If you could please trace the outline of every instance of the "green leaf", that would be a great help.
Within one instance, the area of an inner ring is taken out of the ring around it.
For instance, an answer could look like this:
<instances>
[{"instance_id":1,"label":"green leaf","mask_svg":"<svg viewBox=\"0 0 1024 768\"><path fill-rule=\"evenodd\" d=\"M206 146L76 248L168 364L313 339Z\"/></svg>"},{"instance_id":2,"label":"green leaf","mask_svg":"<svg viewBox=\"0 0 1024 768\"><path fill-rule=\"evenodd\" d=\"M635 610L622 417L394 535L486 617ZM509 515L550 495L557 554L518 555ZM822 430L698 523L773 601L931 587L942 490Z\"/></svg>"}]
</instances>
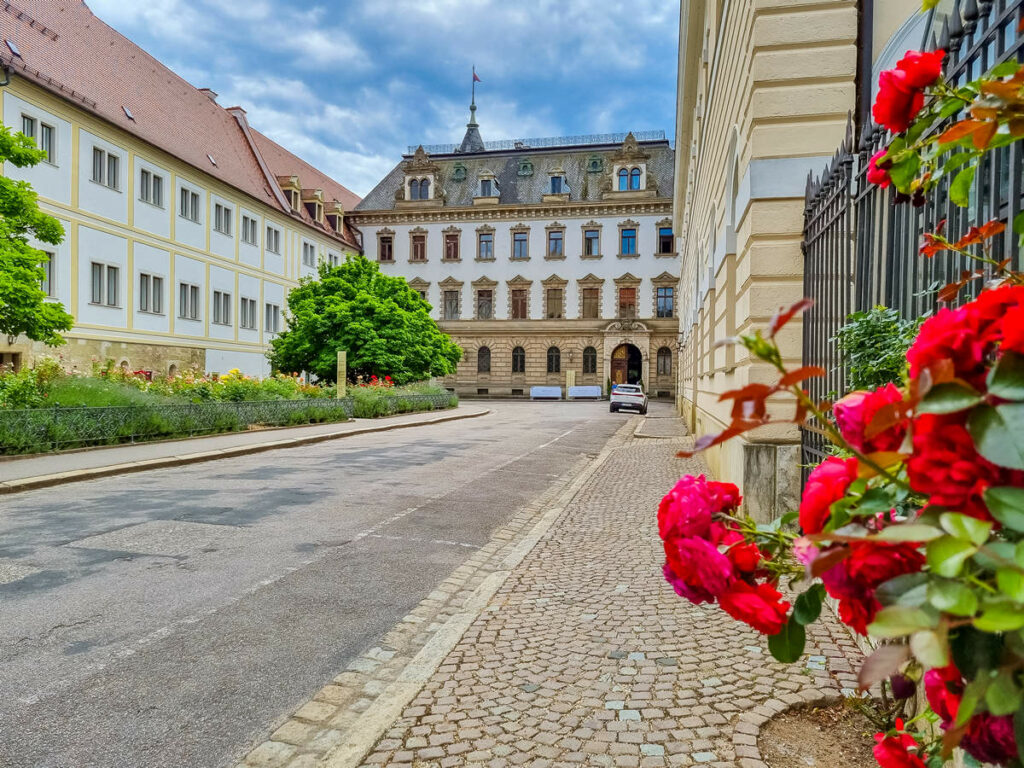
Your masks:
<instances>
[{"instance_id":1,"label":"green leaf","mask_svg":"<svg viewBox=\"0 0 1024 768\"><path fill-rule=\"evenodd\" d=\"M940 518L940 524L946 532L958 539L971 542L979 547L986 542L993 527L991 522L984 521L959 513L948 512L942 514Z\"/></svg>"},{"instance_id":2,"label":"green leaf","mask_svg":"<svg viewBox=\"0 0 1024 768\"><path fill-rule=\"evenodd\" d=\"M949 649L945 636L936 631L928 630L914 633L910 640L910 647L915 657L923 664L928 667L946 667L949 663Z\"/></svg>"},{"instance_id":3,"label":"green leaf","mask_svg":"<svg viewBox=\"0 0 1024 768\"><path fill-rule=\"evenodd\" d=\"M969 203L971 188L973 184L976 171L976 166L970 166L961 170L956 176L951 184L949 193L951 201L956 205L960 207L966 207Z\"/></svg>"},{"instance_id":4,"label":"green leaf","mask_svg":"<svg viewBox=\"0 0 1024 768\"><path fill-rule=\"evenodd\" d=\"M924 542L939 538L943 535L942 530L926 525L909 523L889 526L870 538L874 540L893 542Z\"/></svg>"},{"instance_id":5,"label":"green leaf","mask_svg":"<svg viewBox=\"0 0 1024 768\"><path fill-rule=\"evenodd\" d=\"M917 408L917 413L946 414L959 412L974 407L983 401L980 395L974 390L952 382L945 382L932 388Z\"/></svg>"},{"instance_id":6,"label":"green leaf","mask_svg":"<svg viewBox=\"0 0 1024 768\"><path fill-rule=\"evenodd\" d=\"M934 628L936 622L934 618L921 609L897 605L883 608L876 614L875 619L867 628L869 634L874 637L881 638L891 638L909 635L921 630Z\"/></svg>"},{"instance_id":7,"label":"green leaf","mask_svg":"<svg viewBox=\"0 0 1024 768\"><path fill-rule=\"evenodd\" d=\"M909 153L889 168L889 176L893 184L901 191L906 191L911 183L915 178L920 167L920 157L915 153Z\"/></svg>"},{"instance_id":8,"label":"green leaf","mask_svg":"<svg viewBox=\"0 0 1024 768\"><path fill-rule=\"evenodd\" d=\"M928 11L932 9L937 6L940 0L923 0L922 7L922 11Z\"/></svg>"},{"instance_id":9,"label":"green leaf","mask_svg":"<svg viewBox=\"0 0 1024 768\"><path fill-rule=\"evenodd\" d=\"M1024 400L1024 356L1011 352L1005 352L990 372L988 379L988 387L989 393L1007 400L1018 401Z\"/></svg>"},{"instance_id":10,"label":"green leaf","mask_svg":"<svg viewBox=\"0 0 1024 768\"><path fill-rule=\"evenodd\" d=\"M1024 702L1024 697L1020 688L1015 681L1013 670L994 670L993 676L985 693L985 702L989 712L996 717L1012 714L1017 711Z\"/></svg>"},{"instance_id":11,"label":"green leaf","mask_svg":"<svg viewBox=\"0 0 1024 768\"><path fill-rule=\"evenodd\" d=\"M996 573L997 586L1000 592L1011 600L1017 603L1024 603L1024 573L1012 568L1000 568Z\"/></svg>"},{"instance_id":12,"label":"green leaf","mask_svg":"<svg viewBox=\"0 0 1024 768\"><path fill-rule=\"evenodd\" d=\"M1012 228L1014 232L1018 233L1019 239L1020 242L1024 243L1024 212L1022 212L1013 218Z\"/></svg>"},{"instance_id":13,"label":"green leaf","mask_svg":"<svg viewBox=\"0 0 1024 768\"><path fill-rule=\"evenodd\" d=\"M995 66L989 71L987 77L992 78L1000 78L1007 77L1016 73L1020 66L1015 59L1010 59Z\"/></svg>"},{"instance_id":14,"label":"green leaf","mask_svg":"<svg viewBox=\"0 0 1024 768\"><path fill-rule=\"evenodd\" d=\"M991 515L1005 527L1018 532L1024 532L1024 488L1006 486L990 488L984 492L984 501Z\"/></svg>"},{"instance_id":15,"label":"green leaf","mask_svg":"<svg viewBox=\"0 0 1024 768\"><path fill-rule=\"evenodd\" d=\"M806 591L797 597L794 604L793 619L799 624L805 626L812 623L818 619L820 615L825 594L824 586L819 583L812 586Z\"/></svg>"},{"instance_id":16,"label":"green leaf","mask_svg":"<svg viewBox=\"0 0 1024 768\"><path fill-rule=\"evenodd\" d=\"M794 615L778 634L769 636L768 641L769 650L774 658L783 663L792 663L800 659L803 654L806 641L806 634L803 625L797 622Z\"/></svg>"},{"instance_id":17,"label":"green leaf","mask_svg":"<svg viewBox=\"0 0 1024 768\"><path fill-rule=\"evenodd\" d=\"M939 119L945 119L961 111L964 107L964 102L958 98L948 97L942 100L939 112ZM969 153L965 153L969 159L972 155Z\"/></svg>"},{"instance_id":18,"label":"green leaf","mask_svg":"<svg viewBox=\"0 0 1024 768\"><path fill-rule=\"evenodd\" d=\"M977 596L971 589L956 581L937 580L930 583L928 589L928 599L931 605L941 611L960 616L972 616L977 612L978 604Z\"/></svg>"},{"instance_id":19,"label":"green leaf","mask_svg":"<svg viewBox=\"0 0 1024 768\"><path fill-rule=\"evenodd\" d=\"M856 509L850 513L854 516L873 516L881 512L885 512L893 508L893 501L892 497L886 488L873 488L866 491L857 504Z\"/></svg>"},{"instance_id":20,"label":"green leaf","mask_svg":"<svg viewBox=\"0 0 1024 768\"><path fill-rule=\"evenodd\" d=\"M970 414L967 427L980 454L997 465L1013 469L1024 470L1024 447L1020 442L1024 437L1024 404L1007 404L994 407L987 405L978 406Z\"/></svg>"},{"instance_id":21,"label":"green leaf","mask_svg":"<svg viewBox=\"0 0 1024 768\"><path fill-rule=\"evenodd\" d=\"M984 696L990 681L987 671L981 671L965 688L957 712L955 723L958 726L964 725L974 713Z\"/></svg>"},{"instance_id":22,"label":"green leaf","mask_svg":"<svg viewBox=\"0 0 1024 768\"><path fill-rule=\"evenodd\" d=\"M977 547L969 543L951 536L944 536L927 543L927 562L932 572L940 576L951 578L959 574L965 561L977 551Z\"/></svg>"},{"instance_id":23,"label":"green leaf","mask_svg":"<svg viewBox=\"0 0 1024 768\"><path fill-rule=\"evenodd\" d=\"M990 602L982 605L982 614L973 620L973 624L976 628L985 632L1004 632L1016 630L1024 627L1024 613L1019 606L1011 602Z\"/></svg>"},{"instance_id":24,"label":"green leaf","mask_svg":"<svg viewBox=\"0 0 1024 768\"><path fill-rule=\"evenodd\" d=\"M995 571L1007 564L1015 562L1015 547L1013 543L999 540L991 540L985 544L984 549L977 552L972 558L974 562L986 570Z\"/></svg>"},{"instance_id":25,"label":"green leaf","mask_svg":"<svg viewBox=\"0 0 1024 768\"><path fill-rule=\"evenodd\" d=\"M903 605L911 607L921 607L926 601L929 581L927 574L919 572L901 575L882 583L875 591L875 596L883 606L894 605Z\"/></svg>"},{"instance_id":26,"label":"green leaf","mask_svg":"<svg viewBox=\"0 0 1024 768\"><path fill-rule=\"evenodd\" d=\"M951 154L943 165L941 171L941 175L946 175L951 173L973 159L974 155L970 152L962 152L955 154ZM962 104L959 100L954 99L950 99L955 107L954 112L958 111ZM945 118L950 115L944 115Z\"/></svg>"}]
</instances>

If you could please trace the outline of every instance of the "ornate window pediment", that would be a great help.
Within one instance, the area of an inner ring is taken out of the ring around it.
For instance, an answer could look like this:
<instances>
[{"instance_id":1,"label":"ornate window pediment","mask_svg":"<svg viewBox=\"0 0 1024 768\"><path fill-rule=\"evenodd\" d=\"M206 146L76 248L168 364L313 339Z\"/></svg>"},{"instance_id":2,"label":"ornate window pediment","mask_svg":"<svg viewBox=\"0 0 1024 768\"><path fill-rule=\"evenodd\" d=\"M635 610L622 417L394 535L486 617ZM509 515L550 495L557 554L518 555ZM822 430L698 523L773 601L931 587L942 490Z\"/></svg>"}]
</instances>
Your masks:
<instances>
[{"instance_id":1,"label":"ornate window pediment","mask_svg":"<svg viewBox=\"0 0 1024 768\"><path fill-rule=\"evenodd\" d=\"M586 167L588 173L601 173L604 169L604 160L600 156L594 155L589 158L587 162Z\"/></svg>"},{"instance_id":2,"label":"ornate window pediment","mask_svg":"<svg viewBox=\"0 0 1024 768\"><path fill-rule=\"evenodd\" d=\"M458 182L466 181L467 175L467 168L461 163L456 163L453 168L452 173L452 180Z\"/></svg>"},{"instance_id":3,"label":"ornate window pediment","mask_svg":"<svg viewBox=\"0 0 1024 768\"><path fill-rule=\"evenodd\" d=\"M664 286L674 286L678 284L679 280L678 276L672 275L666 271L651 279L652 284Z\"/></svg>"},{"instance_id":4,"label":"ornate window pediment","mask_svg":"<svg viewBox=\"0 0 1024 768\"><path fill-rule=\"evenodd\" d=\"M533 163L528 159L524 158L519 160L518 167L518 176L523 177L528 177L533 175L534 170Z\"/></svg>"}]
</instances>

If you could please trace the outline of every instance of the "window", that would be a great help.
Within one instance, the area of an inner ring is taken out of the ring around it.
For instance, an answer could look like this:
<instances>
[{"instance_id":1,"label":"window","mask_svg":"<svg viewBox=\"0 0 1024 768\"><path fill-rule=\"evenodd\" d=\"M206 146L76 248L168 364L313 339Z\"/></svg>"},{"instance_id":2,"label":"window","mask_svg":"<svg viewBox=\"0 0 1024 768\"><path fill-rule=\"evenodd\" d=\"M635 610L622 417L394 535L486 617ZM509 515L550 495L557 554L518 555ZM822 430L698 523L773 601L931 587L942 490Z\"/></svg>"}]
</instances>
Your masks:
<instances>
[{"instance_id":1,"label":"window","mask_svg":"<svg viewBox=\"0 0 1024 768\"><path fill-rule=\"evenodd\" d=\"M601 292L599 288L583 288L582 307L582 313L583 319L598 319L600 316L600 306Z\"/></svg>"},{"instance_id":2,"label":"window","mask_svg":"<svg viewBox=\"0 0 1024 768\"><path fill-rule=\"evenodd\" d=\"M637 255L637 230L634 228L623 228L620 232L621 243L620 246L620 255Z\"/></svg>"},{"instance_id":3,"label":"window","mask_svg":"<svg viewBox=\"0 0 1024 768\"><path fill-rule=\"evenodd\" d=\"M266 231L266 250L275 253L280 254L280 241L281 233L279 229L271 226L267 226Z\"/></svg>"},{"instance_id":4,"label":"window","mask_svg":"<svg viewBox=\"0 0 1024 768\"><path fill-rule=\"evenodd\" d=\"M525 348L518 346L512 350L512 373L525 373Z\"/></svg>"},{"instance_id":5,"label":"window","mask_svg":"<svg viewBox=\"0 0 1024 768\"><path fill-rule=\"evenodd\" d=\"M426 262L426 234L414 234L412 237L412 251L410 260L416 262Z\"/></svg>"},{"instance_id":6,"label":"window","mask_svg":"<svg viewBox=\"0 0 1024 768\"><path fill-rule=\"evenodd\" d=\"M493 315L493 291L489 289L481 289L477 291L477 319L484 320L492 319Z\"/></svg>"},{"instance_id":7,"label":"window","mask_svg":"<svg viewBox=\"0 0 1024 768\"><path fill-rule=\"evenodd\" d=\"M379 242L379 260L382 261L391 262L394 260L393 255L393 236L381 236Z\"/></svg>"},{"instance_id":8,"label":"window","mask_svg":"<svg viewBox=\"0 0 1024 768\"><path fill-rule=\"evenodd\" d=\"M640 168L634 168L630 171L629 180L629 190L640 190L641 172Z\"/></svg>"},{"instance_id":9,"label":"window","mask_svg":"<svg viewBox=\"0 0 1024 768\"><path fill-rule=\"evenodd\" d=\"M316 247L313 243L303 242L302 247L302 264L308 266L316 266Z\"/></svg>"},{"instance_id":10,"label":"window","mask_svg":"<svg viewBox=\"0 0 1024 768\"><path fill-rule=\"evenodd\" d=\"M444 234L444 248L445 246L444 256L445 260L454 261L459 260L459 234Z\"/></svg>"},{"instance_id":11,"label":"window","mask_svg":"<svg viewBox=\"0 0 1024 768\"><path fill-rule=\"evenodd\" d=\"M22 114L22 126L21 133L30 138L35 139L37 131L37 120L29 116Z\"/></svg>"},{"instance_id":12,"label":"window","mask_svg":"<svg viewBox=\"0 0 1024 768\"><path fill-rule=\"evenodd\" d=\"M672 318L674 315L674 287L658 287L656 295L657 309L656 313L658 318Z\"/></svg>"},{"instance_id":13,"label":"window","mask_svg":"<svg viewBox=\"0 0 1024 768\"><path fill-rule=\"evenodd\" d=\"M671 374L672 368L672 353L670 349L666 347L662 347L658 349L657 356L657 374L660 376L666 376Z\"/></svg>"},{"instance_id":14,"label":"window","mask_svg":"<svg viewBox=\"0 0 1024 768\"><path fill-rule=\"evenodd\" d=\"M485 197L489 197L493 196L493 181L490 179L482 179L480 182L480 196Z\"/></svg>"},{"instance_id":15,"label":"window","mask_svg":"<svg viewBox=\"0 0 1024 768\"><path fill-rule=\"evenodd\" d=\"M481 260L494 260L494 238L493 233L486 232L478 233L478 254L477 258Z\"/></svg>"},{"instance_id":16,"label":"window","mask_svg":"<svg viewBox=\"0 0 1024 768\"><path fill-rule=\"evenodd\" d=\"M595 257L600 255L600 231L596 229L589 229L584 231L584 256Z\"/></svg>"},{"instance_id":17,"label":"window","mask_svg":"<svg viewBox=\"0 0 1024 768\"><path fill-rule=\"evenodd\" d=\"M95 146L93 152L93 158L92 181L105 186L113 190L119 190L119 157Z\"/></svg>"},{"instance_id":18,"label":"window","mask_svg":"<svg viewBox=\"0 0 1024 768\"><path fill-rule=\"evenodd\" d=\"M632 318L636 316L636 287L621 287L619 290L619 299L618 316L621 318Z\"/></svg>"},{"instance_id":19,"label":"window","mask_svg":"<svg viewBox=\"0 0 1024 768\"><path fill-rule=\"evenodd\" d=\"M256 299L241 297L239 311L239 324L240 328L253 329L257 329L257 303Z\"/></svg>"},{"instance_id":20,"label":"window","mask_svg":"<svg viewBox=\"0 0 1024 768\"><path fill-rule=\"evenodd\" d=\"M668 254L674 252L674 241L672 229L669 227L662 227L658 229L658 254Z\"/></svg>"},{"instance_id":21,"label":"window","mask_svg":"<svg viewBox=\"0 0 1024 768\"><path fill-rule=\"evenodd\" d=\"M560 373L560 348L553 346L547 350L547 371L549 374Z\"/></svg>"},{"instance_id":22,"label":"window","mask_svg":"<svg viewBox=\"0 0 1024 768\"><path fill-rule=\"evenodd\" d=\"M280 326L280 306L272 303L266 303L265 308L265 329L267 333L278 333Z\"/></svg>"},{"instance_id":23,"label":"window","mask_svg":"<svg viewBox=\"0 0 1024 768\"><path fill-rule=\"evenodd\" d=\"M561 194L563 191L563 178L560 176L552 176L550 180L551 184L551 194Z\"/></svg>"},{"instance_id":24,"label":"window","mask_svg":"<svg viewBox=\"0 0 1024 768\"><path fill-rule=\"evenodd\" d=\"M444 320L455 320L459 319L459 290L444 290L443 297Z\"/></svg>"},{"instance_id":25,"label":"window","mask_svg":"<svg viewBox=\"0 0 1024 768\"><path fill-rule=\"evenodd\" d=\"M561 230L550 230L548 233L548 257L561 258L564 254L564 232Z\"/></svg>"},{"instance_id":26,"label":"window","mask_svg":"<svg viewBox=\"0 0 1024 768\"><path fill-rule=\"evenodd\" d=\"M326 261L331 267L336 267L340 265L340 257L338 254L328 251Z\"/></svg>"},{"instance_id":27,"label":"window","mask_svg":"<svg viewBox=\"0 0 1024 768\"><path fill-rule=\"evenodd\" d=\"M490 373L491 367L491 351L489 347L483 346L478 349L477 358L477 373Z\"/></svg>"},{"instance_id":28,"label":"window","mask_svg":"<svg viewBox=\"0 0 1024 768\"><path fill-rule=\"evenodd\" d=\"M199 208L200 201L198 193L183 187L180 189L180 207L179 212L180 216L187 219L198 223L200 219Z\"/></svg>"},{"instance_id":29,"label":"window","mask_svg":"<svg viewBox=\"0 0 1024 768\"><path fill-rule=\"evenodd\" d=\"M45 154L44 161L51 163L55 163L56 154L55 153L55 128L45 123L40 123L40 134L38 143L39 147Z\"/></svg>"},{"instance_id":30,"label":"window","mask_svg":"<svg viewBox=\"0 0 1024 768\"><path fill-rule=\"evenodd\" d=\"M426 178L418 180L414 179L410 181L410 200L426 200L430 199L430 179Z\"/></svg>"},{"instance_id":31,"label":"window","mask_svg":"<svg viewBox=\"0 0 1024 768\"><path fill-rule=\"evenodd\" d=\"M40 284L42 290L46 296L51 298L56 297L56 291L54 269L54 263L56 256L55 252L43 251L47 258L41 264L44 274Z\"/></svg>"},{"instance_id":32,"label":"window","mask_svg":"<svg viewBox=\"0 0 1024 768\"><path fill-rule=\"evenodd\" d=\"M139 194L140 200L151 204L158 207L163 207L163 178L146 169L142 169L140 173L140 190Z\"/></svg>"},{"instance_id":33,"label":"window","mask_svg":"<svg viewBox=\"0 0 1024 768\"><path fill-rule=\"evenodd\" d=\"M427 296L427 291L422 289L417 289L416 291L417 293L423 301L427 302L428 301Z\"/></svg>"},{"instance_id":34,"label":"window","mask_svg":"<svg viewBox=\"0 0 1024 768\"><path fill-rule=\"evenodd\" d=\"M232 224L233 212L230 207L217 203L214 209L214 229L223 234L228 235L232 235Z\"/></svg>"},{"instance_id":35,"label":"window","mask_svg":"<svg viewBox=\"0 0 1024 768\"><path fill-rule=\"evenodd\" d=\"M139 277L139 311L156 314L163 314L163 277L140 272Z\"/></svg>"},{"instance_id":36,"label":"window","mask_svg":"<svg viewBox=\"0 0 1024 768\"><path fill-rule=\"evenodd\" d=\"M528 293L528 289L513 289L511 292L511 313L512 319L527 319Z\"/></svg>"},{"instance_id":37,"label":"window","mask_svg":"<svg viewBox=\"0 0 1024 768\"><path fill-rule=\"evenodd\" d=\"M200 294L200 289L198 285L185 283L179 283L179 294L178 317L182 319L199 320Z\"/></svg>"},{"instance_id":38,"label":"window","mask_svg":"<svg viewBox=\"0 0 1024 768\"><path fill-rule=\"evenodd\" d=\"M546 290L547 310L547 319L555 319L563 317L563 289L559 288L549 288Z\"/></svg>"},{"instance_id":39,"label":"window","mask_svg":"<svg viewBox=\"0 0 1024 768\"><path fill-rule=\"evenodd\" d=\"M216 324L227 325L231 324L231 293L219 291L213 291L213 315L212 322Z\"/></svg>"},{"instance_id":40,"label":"window","mask_svg":"<svg viewBox=\"0 0 1024 768\"><path fill-rule=\"evenodd\" d=\"M597 352L595 348L590 345L583 350L582 371L584 375L597 373Z\"/></svg>"},{"instance_id":41,"label":"window","mask_svg":"<svg viewBox=\"0 0 1024 768\"><path fill-rule=\"evenodd\" d=\"M91 304L119 307L119 267L93 262L91 266L92 287L91 298Z\"/></svg>"},{"instance_id":42,"label":"window","mask_svg":"<svg viewBox=\"0 0 1024 768\"><path fill-rule=\"evenodd\" d=\"M629 182L629 173L627 169L624 168L619 170L618 175L618 191L627 191Z\"/></svg>"},{"instance_id":43,"label":"window","mask_svg":"<svg viewBox=\"0 0 1024 768\"><path fill-rule=\"evenodd\" d=\"M513 259L528 259L528 232L513 232Z\"/></svg>"},{"instance_id":44,"label":"window","mask_svg":"<svg viewBox=\"0 0 1024 768\"><path fill-rule=\"evenodd\" d=\"M242 225L241 238L243 242L252 245L258 245L258 221L254 218L243 214L242 219Z\"/></svg>"}]
</instances>

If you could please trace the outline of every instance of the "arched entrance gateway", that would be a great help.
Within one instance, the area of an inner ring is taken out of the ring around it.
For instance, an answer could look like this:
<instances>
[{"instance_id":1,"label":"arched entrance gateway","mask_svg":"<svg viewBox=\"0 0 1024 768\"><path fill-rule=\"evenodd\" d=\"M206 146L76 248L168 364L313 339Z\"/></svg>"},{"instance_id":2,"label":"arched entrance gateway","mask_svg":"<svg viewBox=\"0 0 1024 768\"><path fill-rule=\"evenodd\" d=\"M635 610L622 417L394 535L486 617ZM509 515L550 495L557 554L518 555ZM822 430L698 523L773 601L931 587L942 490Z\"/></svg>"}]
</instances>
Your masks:
<instances>
[{"instance_id":1,"label":"arched entrance gateway","mask_svg":"<svg viewBox=\"0 0 1024 768\"><path fill-rule=\"evenodd\" d=\"M634 345L629 343L622 343L614 349L611 356L611 384L635 384L641 381L643 377L643 359L641 351Z\"/></svg>"}]
</instances>

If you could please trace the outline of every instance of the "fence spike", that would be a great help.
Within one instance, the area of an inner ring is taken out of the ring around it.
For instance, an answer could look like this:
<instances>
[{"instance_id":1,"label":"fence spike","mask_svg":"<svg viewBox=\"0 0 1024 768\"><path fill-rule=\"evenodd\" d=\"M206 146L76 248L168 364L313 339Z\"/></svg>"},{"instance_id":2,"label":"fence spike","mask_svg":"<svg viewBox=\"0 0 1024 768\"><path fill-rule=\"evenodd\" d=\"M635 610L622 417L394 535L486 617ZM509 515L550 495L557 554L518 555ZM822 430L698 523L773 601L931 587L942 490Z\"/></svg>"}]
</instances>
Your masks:
<instances>
[{"instance_id":1,"label":"fence spike","mask_svg":"<svg viewBox=\"0 0 1024 768\"><path fill-rule=\"evenodd\" d=\"M938 43L938 49L945 50L948 57L950 46L950 33L948 19L948 17L944 19Z\"/></svg>"},{"instance_id":2,"label":"fence spike","mask_svg":"<svg viewBox=\"0 0 1024 768\"><path fill-rule=\"evenodd\" d=\"M854 138L855 131L854 126L852 111L848 111L848 116L847 120L846 133L843 145L843 149L845 153L852 153L855 145Z\"/></svg>"},{"instance_id":3,"label":"fence spike","mask_svg":"<svg viewBox=\"0 0 1024 768\"><path fill-rule=\"evenodd\" d=\"M872 129L871 125L867 125L862 128L858 148L860 152L865 153L869 151L871 147L871 143Z\"/></svg>"},{"instance_id":4,"label":"fence spike","mask_svg":"<svg viewBox=\"0 0 1024 768\"><path fill-rule=\"evenodd\" d=\"M974 32L979 18L979 9L976 0L966 0L966 4L964 9L963 16L965 24L965 33L968 37Z\"/></svg>"},{"instance_id":5,"label":"fence spike","mask_svg":"<svg viewBox=\"0 0 1024 768\"><path fill-rule=\"evenodd\" d=\"M961 6L961 0L954 0L954 5L949 17L950 21L950 41L952 49L958 50L964 35Z\"/></svg>"}]
</instances>

